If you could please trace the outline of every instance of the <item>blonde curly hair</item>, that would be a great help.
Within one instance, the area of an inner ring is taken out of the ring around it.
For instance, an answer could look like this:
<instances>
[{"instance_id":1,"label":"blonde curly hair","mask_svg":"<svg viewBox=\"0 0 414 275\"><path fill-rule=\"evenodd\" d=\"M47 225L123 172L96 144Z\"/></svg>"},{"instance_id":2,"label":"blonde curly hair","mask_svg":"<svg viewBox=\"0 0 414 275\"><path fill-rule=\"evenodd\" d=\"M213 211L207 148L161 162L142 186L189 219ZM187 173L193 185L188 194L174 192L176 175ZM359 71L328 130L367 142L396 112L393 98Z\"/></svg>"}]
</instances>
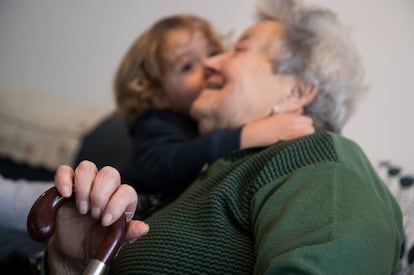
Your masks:
<instances>
[{"instance_id":1,"label":"blonde curly hair","mask_svg":"<svg viewBox=\"0 0 414 275\"><path fill-rule=\"evenodd\" d=\"M164 73L167 63L171 57L165 55L165 35L168 31L176 29L183 29L191 31L201 31L212 45L222 50L221 36L216 32L208 21L198 16L185 14L181 14L163 18L154 23L151 27L140 36L136 40L131 46L124 57L119 67L115 77L114 86L115 97L119 112L129 125L148 111L161 108L159 101L162 94L162 85L161 80Z\"/></svg>"}]
</instances>

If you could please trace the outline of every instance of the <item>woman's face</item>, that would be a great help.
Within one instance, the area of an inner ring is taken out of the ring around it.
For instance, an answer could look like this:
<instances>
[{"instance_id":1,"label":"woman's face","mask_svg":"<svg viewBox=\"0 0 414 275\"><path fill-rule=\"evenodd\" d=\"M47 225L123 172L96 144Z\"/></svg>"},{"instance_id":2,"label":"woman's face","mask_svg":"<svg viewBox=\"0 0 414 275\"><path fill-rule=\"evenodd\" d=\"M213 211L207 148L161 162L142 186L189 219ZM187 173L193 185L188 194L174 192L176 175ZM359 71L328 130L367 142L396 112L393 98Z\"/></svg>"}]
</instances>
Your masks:
<instances>
[{"instance_id":1,"label":"woman's face","mask_svg":"<svg viewBox=\"0 0 414 275\"><path fill-rule=\"evenodd\" d=\"M288 75L274 74L272 60L277 60L283 52L284 26L273 21L263 21L246 30L236 44L234 51L208 59L205 63L206 69L212 73L207 82L207 87L193 103L191 113L194 118L198 120L201 133L205 134L216 128L225 128L230 129L239 127L246 123L269 115L272 107L287 97L295 82L295 77Z\"/></svg>"}]
</instances>

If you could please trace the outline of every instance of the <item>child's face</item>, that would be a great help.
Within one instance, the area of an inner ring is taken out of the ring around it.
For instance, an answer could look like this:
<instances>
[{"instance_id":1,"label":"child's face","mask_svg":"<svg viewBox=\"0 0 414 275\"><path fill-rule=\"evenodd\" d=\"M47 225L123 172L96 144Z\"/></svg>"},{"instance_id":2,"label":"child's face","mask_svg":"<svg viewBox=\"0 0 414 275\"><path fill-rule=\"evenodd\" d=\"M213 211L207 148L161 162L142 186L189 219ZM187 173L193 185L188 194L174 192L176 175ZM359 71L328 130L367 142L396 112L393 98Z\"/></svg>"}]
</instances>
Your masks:
<instances>
[{"instance_id":1,"label":"child's face","mask_svg":"<svg viewBox=\"0 0 414 275\"><path fill-rule=\"evenodd\" d=\"M203 62L208 57L219 53L219 50L210 43L200 30L192 31L185 29L170 30L166 35L166 39L167 43L164 52L164 56L169 56L171 61L166 64L165 74L162 79L163 89L165 93L165 98L170 109L176 112L188 114L192 103L205 86L207 78L204 69Z\"/></svg>"}]
</instances>

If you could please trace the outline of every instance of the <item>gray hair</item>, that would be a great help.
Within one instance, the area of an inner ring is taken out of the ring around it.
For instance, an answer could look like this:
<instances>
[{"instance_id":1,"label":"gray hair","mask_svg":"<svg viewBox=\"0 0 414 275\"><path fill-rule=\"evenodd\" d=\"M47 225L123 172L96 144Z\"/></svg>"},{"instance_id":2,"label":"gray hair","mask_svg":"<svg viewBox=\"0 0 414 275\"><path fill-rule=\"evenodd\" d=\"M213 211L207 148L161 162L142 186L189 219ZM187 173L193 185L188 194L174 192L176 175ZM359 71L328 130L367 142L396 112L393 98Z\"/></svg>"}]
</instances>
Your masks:
<instances>
[{"instance_id":1,"label":"gray hair","mask_svg":"<svg viewBox=\"0 0 414 275\"><path fill-rule=\"evenodd\" d=\"M319 130L323 129L339 133L347 120L354 111L356 100L365 90L363 83L363 71L359 56L349 37L348 30L341 25L335 13L327 9L316 7L305 6L294 0L267 0L259 2L258 11L258 18L262 20L275 20L283 24L286 29L285 47L287 51L283 57L275 61L278 73L292 73L301 77L305 84L317 85L319 89L316 97L305 109L305 114L313 118L315 128Z\"/></svg>"}]
</instances>

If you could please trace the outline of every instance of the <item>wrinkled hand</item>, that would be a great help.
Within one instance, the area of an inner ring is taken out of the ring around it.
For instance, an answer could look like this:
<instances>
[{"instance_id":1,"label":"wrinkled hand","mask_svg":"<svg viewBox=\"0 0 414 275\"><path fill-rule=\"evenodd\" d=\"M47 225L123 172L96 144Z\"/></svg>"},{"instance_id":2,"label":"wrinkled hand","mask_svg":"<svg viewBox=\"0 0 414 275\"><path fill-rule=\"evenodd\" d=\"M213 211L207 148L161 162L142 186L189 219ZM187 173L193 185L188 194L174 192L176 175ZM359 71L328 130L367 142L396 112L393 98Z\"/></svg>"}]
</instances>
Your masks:
<instances>
[{"instance_id":1,"label":"wrinkled hand","mask_svg":"<svg viewBox=\"0 0 414 275\"><path fill-rule=\"evenodd\" d=\"M125 242L132 241L146 234L149 229L148 225L141 221L131 221L137 206L138 198L134 189L128 185L121 184L119 172L111 167L105 167L98 171L94 162L84 161L74 170L68 166L60 166L57 170L55 178L56 187L61 195L65 197L70 197L74 187L76 203L68 202L59 209L57 216L55 233L49 242L49 266L52 273L61 274L71 272L79 273L83 269L88 261L93 255L104 233L101 226L95 226L99 223L105 226L111 225L123 215L127 216L128 221Z\"/></svg>"},{"instance_id":2,"label":"wrinkled hand","mask_svg":"<svg viewBox=\"0 0 414 275\"><path fill-rule=\"evenodd\" d=\"M241 148L256 146L266 146L281 140L288 140L297 138L314 133L315 129L314 128L312 119L297 112L291 112L289 113L283 113L270 116L247 124L243 127L241 137Z\"/></svg>"}]
</instances>

